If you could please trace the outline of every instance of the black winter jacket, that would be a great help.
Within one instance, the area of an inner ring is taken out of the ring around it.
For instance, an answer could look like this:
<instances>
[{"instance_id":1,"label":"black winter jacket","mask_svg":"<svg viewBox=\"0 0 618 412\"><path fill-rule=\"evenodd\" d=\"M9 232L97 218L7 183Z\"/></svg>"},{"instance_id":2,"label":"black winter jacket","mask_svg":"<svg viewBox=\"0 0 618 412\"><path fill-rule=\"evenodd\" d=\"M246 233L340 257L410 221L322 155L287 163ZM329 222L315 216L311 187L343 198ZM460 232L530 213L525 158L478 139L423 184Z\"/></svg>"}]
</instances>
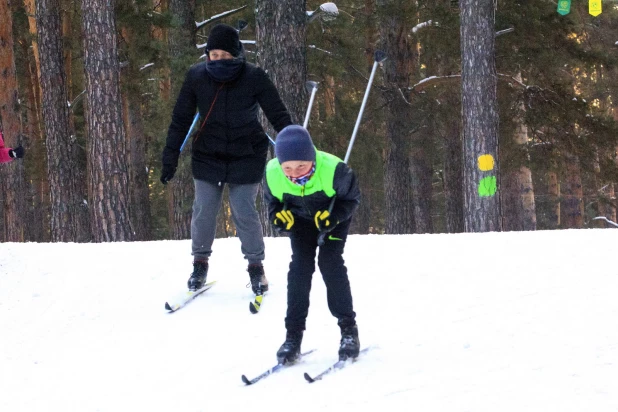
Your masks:
<instances>
[{"instance_id":1,"label":"black winter jacket","mask_svg":"<svg viewBox=\"0 0 618 412\"><path fill-rule=\"evenodd\" d=\"M200 131L192 136L192 169L194 178L217 184L223 183L246 184L260 182L264 174L269 141L258 119L258 103L277 132L292 123L291 118L274 85L263 70L247 62L239 77L230 82L219 83L211 79L206 70L206 62L193 66L188 72L178 97L173 113L163 154L163 164L177 166L179 151L198 108L200 115L199 123L194 127ZM204 119L210 110L210 115L203 125Z\"/></svg>"}]
</instances>

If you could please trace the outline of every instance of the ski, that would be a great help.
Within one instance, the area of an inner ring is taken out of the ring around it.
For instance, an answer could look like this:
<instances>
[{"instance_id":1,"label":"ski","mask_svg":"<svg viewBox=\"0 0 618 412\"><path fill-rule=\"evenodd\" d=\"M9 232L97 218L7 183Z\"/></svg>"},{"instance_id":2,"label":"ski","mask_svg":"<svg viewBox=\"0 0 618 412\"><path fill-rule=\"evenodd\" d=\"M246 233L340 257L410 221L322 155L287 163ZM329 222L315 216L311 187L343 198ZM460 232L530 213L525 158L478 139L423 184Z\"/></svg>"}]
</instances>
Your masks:
<instances>
[{"instance_id":1,"label":"ski","mask_svg":"<svg viewBox=\"0 0 618 412\"><path fill-rule=\"evenodd\" d=\"M261 294L260 295L256 295L254 301L250 302L249 309L252 314L257 314L259 311L261 307L262 301L264 296L265 295Z\"/></svg>"},{"instance_id":2,"label":"ski","mask_svg":"<svg viewBox=\"0 0 618 412\"><path fill-rule=\"evenodd\" d=\"M342 369L346 366L356 361L358 358L351 358L344 360L339 360L322 372L312 378L308 373L304 373L304 378L310 383L320 380L326 375L331 373ZM363 349L359 352L359 356L367 351L371 348L369 347Z\"/></svg>"},{"instance_id":3,"label":"ski","mask_svg":"<svg viewBox=\"0 0 618 412\"><path fill-rule=\"evenodd\" d=\"M202 288L195 291L187 291L177 298L170 302L165 302L165 309L168 310L168 313L173 313L184 307L194 299L203 293L211 288L216 282L217 280L206 283Z\"/></svg>"},{"instance_id":4,"label":"ski","mask_svg":"<svg viewBox=\"0 0 618 412\"><path fill-rule=\"evenodd\" d=\"M310 350L301 354L299 360L293 363L287 364L279 363L253 379L249 379L243 374L241 378L243 382L247 385L251 385L279 371L284 368L297 364L300 359L305 356L315 351L315 349Z\"/></svg>"}]
</instances>

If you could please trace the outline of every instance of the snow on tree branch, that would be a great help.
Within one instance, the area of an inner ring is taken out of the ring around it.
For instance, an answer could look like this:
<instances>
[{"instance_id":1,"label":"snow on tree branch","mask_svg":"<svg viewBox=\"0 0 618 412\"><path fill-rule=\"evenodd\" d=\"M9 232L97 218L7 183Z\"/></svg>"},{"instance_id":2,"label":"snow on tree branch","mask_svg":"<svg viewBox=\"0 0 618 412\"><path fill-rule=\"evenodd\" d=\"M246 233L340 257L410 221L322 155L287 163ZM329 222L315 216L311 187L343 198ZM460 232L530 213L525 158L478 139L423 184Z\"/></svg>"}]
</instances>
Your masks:
<instances>
[{"instance_id":1,"label":"snow on tree branch","mask_svg":"<svg viewBox=\"0 0 618 412\"><path fill-rule=\"evenodd\" d=\"M455 81L459 81L462 75L456 74L458 75L438 76L431 76L424 79L419 82L411 87L408 88L408 90L413 91L420 91L430 86ZM535 86L529 86L518 80L512 76L498 73L498 80L506 81L523 89L538 88Z\"/></svg>"},{"instance_id":2,"label":"snow on tree branch","mask_svg":"<svg viewBox=\"0 0 618 412\"><path fill-rule=\"evenodd\" d=\"M257 41L253 40L241 40L240 39L241 43L246 44L255 45ZM207 43L203 43L199 44L196 44L196 48L198 49L202 49L206 47L207 45Z\"/></svg>"},{"instance_id":3,"label":"snow on tree branch","mask_svg":"<svg viewBox=\"0 0 618 412\"><path fill-rule=\"evenodd\" d=\"M495 33L495 37L512 32L516 29L512 28L509 28L507 29L501 30Z\"/></svg>"},{"instance_id":4,"label":"snow on tree branch","mask_svg":"<svg viewBox=\"0 0 618 412\"><path fill-rule=\"evenodd\" d=\"M612 221L606 217L602 216L598 217L594 217L593 220L603 220L612 225L616 227L618 227L618 225L617 223Z\"/></svg>"},{"instance_id":5,"label":"snow on tree branch","mask_svg":"<svg viewBox=\"0 0 618 412\"><path fill-rule=\"evenodd\" d=\"M306 11L307 21L311 22L319 17L324 21L329 21L334 19L339 15L339 11L335 3L327 2L320 5L318 9L314 11Z\"/></svg>"},{"instance_id":6,"label":"snow on tree branch","mask_svg":"<svg viewBox=\"0 0 618 412\"><path fill-rule=\"evenodd\" d=\"M333 53L327 50L316 47L318 46L313 45L309 45L306 47L313 49L326 53L332 55Z\"/></svg>"},{"instance_id":7,"label":"snow on tree branch","mask_svg":"<svg viewBox=\"0 0 618 412\"><path fill-rule=\"evenodd\" d=\"M238 12L238 11L242 10L248 6L246 5L242 6L242 7L224 12L213 16L208 19L201 22L196 22L196 28L199 29L205 26L206 25Z\"/></svg>"},{"instance_id":8,"label":"snow on tree branch","mask_svg":"<svg viewBox=\"0 0 618 412\"><path fill-rule=\"evenodd\" d=\"M414 33L417 33L420 29L431 26L439 26L439 23L437 22L434 23L432 20L428 20L428 21L421 23L418 24L410 30Z\"/></svg>"}]
</instances>

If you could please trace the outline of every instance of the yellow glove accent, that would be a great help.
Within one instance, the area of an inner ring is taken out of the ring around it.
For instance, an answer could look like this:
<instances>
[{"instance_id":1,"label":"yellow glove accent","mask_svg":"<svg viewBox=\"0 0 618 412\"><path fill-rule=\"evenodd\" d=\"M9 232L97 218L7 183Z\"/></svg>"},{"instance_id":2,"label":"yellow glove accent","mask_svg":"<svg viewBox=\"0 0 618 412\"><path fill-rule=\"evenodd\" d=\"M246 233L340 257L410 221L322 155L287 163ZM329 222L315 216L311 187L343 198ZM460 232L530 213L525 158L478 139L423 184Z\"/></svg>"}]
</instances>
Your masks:
<instances>
[{"instance_id":1,"label":"yellow glove accent","mask_svg":"<svg viewBox=\"0 0 618 412\"><path fill-rule=\"evenodd\" d=\"M274 221L274 225L282 227L282 225L286 225L285 230L290 230L291 228L294 224L294 217L290 210L283 210L277 213L276 212L276 217Z\"/></svg>"},{"instance_id":2,"label":"yellow glove accent","mask_svg":"<svg viewBox=\"0 0 618 412\"><path fill-rule=\"evenodd\" d=\"M316 213L314 218L317 229L321 231L329 227L330 225L330 220L328 219L330 215L330 213L327 209L323 211L319 211Z\"/></svg>"}]
</instances>

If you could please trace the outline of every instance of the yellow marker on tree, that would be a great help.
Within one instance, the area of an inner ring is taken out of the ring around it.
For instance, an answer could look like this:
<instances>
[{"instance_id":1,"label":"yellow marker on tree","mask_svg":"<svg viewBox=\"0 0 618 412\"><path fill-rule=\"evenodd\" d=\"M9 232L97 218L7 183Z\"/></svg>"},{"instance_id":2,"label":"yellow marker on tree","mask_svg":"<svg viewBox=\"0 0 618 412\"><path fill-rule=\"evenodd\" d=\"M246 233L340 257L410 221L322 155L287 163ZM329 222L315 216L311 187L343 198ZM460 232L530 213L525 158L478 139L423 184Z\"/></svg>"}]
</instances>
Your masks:
<instances>
[{"instance_id":1,"label":"yellow marker on tree","mask_svg":"<svg viewBox=\"0 0 618 412\"><path fill-rule=\"evenodd\" d=\"M493 156L489 154L487 154L479 156L478 161L478 166L481 171L489 171L494 169L494 160Z\"/></svg>"},{"instance_id":2,"label":"yellow marker on tree","mask_svg":"<svg viewBox=\"0 0 618 412\"><path fill-rule=\"evenodd\" d=\"M600 0L589 0L589 13L593 16L598 16L602 11L602 1Z\"/></svg>"}]
</instances>

